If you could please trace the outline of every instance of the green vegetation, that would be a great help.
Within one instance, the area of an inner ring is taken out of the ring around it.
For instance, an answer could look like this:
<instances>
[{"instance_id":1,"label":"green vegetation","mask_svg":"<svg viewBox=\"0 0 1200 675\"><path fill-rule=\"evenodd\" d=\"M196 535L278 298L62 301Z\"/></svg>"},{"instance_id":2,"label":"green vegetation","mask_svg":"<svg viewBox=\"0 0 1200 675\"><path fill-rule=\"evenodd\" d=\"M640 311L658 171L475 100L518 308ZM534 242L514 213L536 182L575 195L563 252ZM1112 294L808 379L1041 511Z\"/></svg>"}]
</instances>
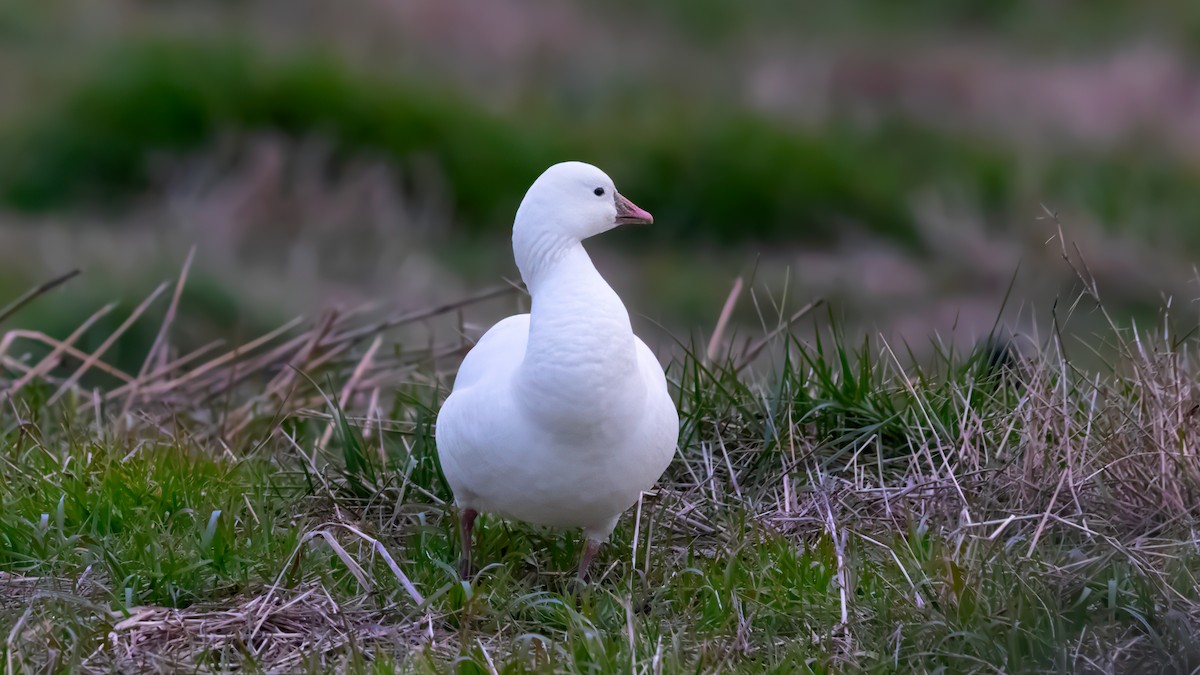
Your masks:
<instances>
[{"instance_id":1,"label":"green vegetation","mask_svg":"<svg viewBox=\"0 0 1200 675\"><path fill-rule=\"evenodd\" d=\"M99 413L88 389L62 389L56 377L35 378L13 393L24 367L0 371L7 402L0 414L0 561L2 658L25 669L123 670L161 664L208 670L248 667L295 670L512 672L537 671L945 672L1194 668L1200 658L1200 561L1193 538L1200 470L1195 458L1196 336L1174 336L1171 324L1138 336L1114 325L1105 339L1119 359L1106 373L1078 369L1053 339L997 361L992 352L944 353L926 364L902 366L891 344L868 342L854 350L835 329L814 343L778 338L750 370L736 353L713 364L685 353L667 369L683 417L679 453L656 493L628 515L600 556L598 581L580 590L568 583L579 549L577 538L484 517L477 554L486 567L472 583L457 578L455 521L437 464L431 429L448 374L434 369L447 352L364 347L381 333L366 319L335 318L254 347L143 372L135 384L110 390Z\"/></svg>"},{"instance_id":2,"label":"green vegetation","mask_svg":"<svg viewBox=\"0 0 1200 675\"><path fill-rule=\"evenodd\" d=\"M580 121L552 106L532 106L501 117L459 96L420 85L384 81L348 72L334 60L314 57L275 61L230 45L154 45L123 50L56 106L7 131L0 177L0 199L11 208L38 211L121 203L147 190L155 156L193 153L214 145L222 134L267 130L332 139L344 155L384 156L399 166L411 192L426 190L420 179L432 169L447 186L458 226L471 233L506 231L517 196L546 165L565 157L585 158L611 170L626 193L637 196L663 222L653 235L691 241L833 241L847 229L873 233L918 250L922 241L913 213L913 197L932 189L974 206L994 224L1035 211L1039 201L1084 210L1111 227L1163 233L1195 247L1200 208L1193 196L1200 179L1194 169L1149 150L1126 149L1106 155L1069 154L1030 159L1015 150L899 120L870 127L840 124L805 132L737 109L687 109L651 99L634 111L599 108Z\"/></svg>"},{"instance_id":3,"label":"green vegetation","mask_svg":"<svg viewBox=\"0 0 1200 675\"><path fill-rule=\"evenodd\" d=\"M215 142L219 133L272 128L289 134L328 134L347 150L390 152L401 158L432 154L450 182L475 198L462 204L481 204L468 216L490 215L502 195L511 195L514 183L528 183L527 175L512 176L512 168L544 163L547 156L532 138L522 139L483 112L430 95L410 95L406 90L353 79L331 62L313 58L277 67L264 66L237 47L188 49L159 44L117 55L98 80L67 99L60 110L13 134L9 153L17 159L6 169L5 200L15 208L42 209L82 200L112 200L146 185L149 160L154 153L195 151Z\"/></svg>"}]
</instances>

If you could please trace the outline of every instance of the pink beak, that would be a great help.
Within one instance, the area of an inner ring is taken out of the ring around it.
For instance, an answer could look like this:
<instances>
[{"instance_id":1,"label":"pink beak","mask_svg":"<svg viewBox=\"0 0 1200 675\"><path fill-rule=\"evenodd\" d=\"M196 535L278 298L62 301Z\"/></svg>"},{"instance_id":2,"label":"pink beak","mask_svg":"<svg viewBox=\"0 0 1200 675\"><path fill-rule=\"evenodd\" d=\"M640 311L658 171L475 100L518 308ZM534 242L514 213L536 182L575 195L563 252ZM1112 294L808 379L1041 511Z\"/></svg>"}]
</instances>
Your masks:
<instances>
[{"instance_id":1,"label":"pink beak","mask_svg":"<svg viewBox=\"0 0 1200 675\"><path fill-rule=\"evenodd\" d=\"M615 199L617 212L616 221L617 225L634 224L653 224L653 216L648 212L642 209L623 196L617 193Z\"/></svg>"}]
</instances>

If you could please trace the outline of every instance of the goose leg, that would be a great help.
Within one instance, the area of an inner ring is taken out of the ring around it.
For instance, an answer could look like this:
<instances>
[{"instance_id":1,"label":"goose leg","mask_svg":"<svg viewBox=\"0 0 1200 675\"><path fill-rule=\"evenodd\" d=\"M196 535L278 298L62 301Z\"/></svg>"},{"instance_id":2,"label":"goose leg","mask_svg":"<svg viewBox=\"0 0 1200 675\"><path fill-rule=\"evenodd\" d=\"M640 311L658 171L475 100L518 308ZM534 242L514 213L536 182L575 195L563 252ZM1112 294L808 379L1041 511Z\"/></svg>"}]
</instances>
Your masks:
<instances>
[{"instance_id":1,"label":"goose leg","mask_svg":"<svg viewBox=\"0 0 1200 675\"><path fill-rule=\"evenodd\" d=\"M472 578L473 573L471 562L472 535L474 523L478 515L476 510L468 508L463 510L460 515L460 546L461 556L459 565L460 577L465 580Z\"/></svg>"},{"instance_id":2,"label":"goose leg","mask_svg":"<svg viewBox=\"0 0 1200 675\"><path fill-rule=\"evenodd\" d=\"M601 545L601 541L590 537L585 537L585 545L579 566L578 575L579 582L584 582L588 581L588 571Z\"/></svg>"}]
</instances>

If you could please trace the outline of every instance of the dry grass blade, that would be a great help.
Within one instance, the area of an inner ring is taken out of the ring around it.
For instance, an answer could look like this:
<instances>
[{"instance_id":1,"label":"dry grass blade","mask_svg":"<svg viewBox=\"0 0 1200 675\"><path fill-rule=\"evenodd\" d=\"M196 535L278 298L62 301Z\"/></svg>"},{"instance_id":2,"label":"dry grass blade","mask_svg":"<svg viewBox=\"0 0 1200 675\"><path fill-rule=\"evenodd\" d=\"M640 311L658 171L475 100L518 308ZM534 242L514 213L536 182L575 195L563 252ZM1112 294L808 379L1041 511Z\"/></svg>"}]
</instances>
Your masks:
<instances>
[{"instance_id":1,"label":"dry grass blade","mask_svg":"<svg viewBox=\"0 0 1200 675\"><path fill-rule=\"evenodd\" d=\"M76 269L46 282L30 290L11 303L0 310L0 324L2 324L34 300L81 274L80 270Z\"/></svg>"},{"instance_id":2,"label":"dry grass blade","mask_svg":"<svg viewBox=\"0 0 1200 675\"><path fill-rule=\"evenodd\" d=\"M10 398L14 396L33 380L45 376L56 366L61 355L75 342L98 320L109 313L116 307L116 303L109 303L93 314L78 327L33 368L6 389L4 395Z\"/></svg>"},{"instance_id":3,"label":"dry grass blade","mask_svg":"<svg viewBox=\"0 0 1200 675\"><path fill-rule=\"evenodd\" d=\"M167 288L167 283L159 286L145 299L136 307L130 315L88 358L59 388L46 403L52 406L68 391L72 388L85 373L92 368L103 355L141 316Z\"/></svg>"},{"instance_id":4,"label":"dry grass blade","mask_svg":"<svg viewBox=\"0 0 1200 675\"><path fill-rule=\"evenodd\" d=\"M58 350L60 354L68 355L81 361L85 361L89 355L70 344L56 339L42 332L19 329L14 329L5 334L5 339L0 342L0 354L5 354L11 342L20 339L41 343ZM135 378L123 371L102 361L95 363L96 369L106 373L125 383L133 382Z\"/></svg>"},{"instance_id":5,"label":"dry grass blade","mask_svg":"<svg viewBox=\"0 0 1200 675\"><path fill-rule=\"evenodd\" d=\"M339 525L372 545L375 550L385 561L394 575L414 602L418 605L424 604L424 599L381 542L358 529L348 524Z\"/></svg>"},{"instance_id":6,"label":"dry grass blade","mask_svg":"<svg viewBox=\"0 0 1200 675\"><path fill-rule=\"evenodd\" d=\"M143 361L137 377L132 386L133 390L125 402L121 415L122 419L127 416L130 408L137 397L137 387L142 382L161 349L164 362L166 355L166 340L177 313L179 304L197 248L193 246L188 253L175 286L172 298L159 330ZM160 363L159 368L166 364Z\"/></svg>"},{"instance_id":7,"label":"dry grass blade","mask_svg":"<svg viewBox=\"0 0 1200 675\"><path fill-rule=\"evenodd\" d=\"M64 342L26 331L6 334L0 342L0 354L6 367L19 373L18 379L4 391L11 396L33 381L47 378L65 354L83 362L56 390L49 402L56 403L91 369L102 371L121 381L119 385L83 402L81 411L122 398L122 419L134 420L128 413L140 399L167 414L194 408L219 396L228 396L240 383L274 370L272 379L257 394L241 402L223 418L224 430L234 438L251 423L264 404L277 407L291 389L297 369L309 372L344 367L342 362L362 339L375 338L367 357L358 356L341 400L348 402L348 396L361 385L379 389L389 378L371 375L373 368L385 371L393 380L411 371L421 352L410 352L398 363L376 363L383 331L432 318L520 290L511 286L496 287L455 302L403 313L368 325L353 326L350 321L359 311L328 311L307 332L262 350L303 323L303 317L296 318L252 340L203 363L184 369L221 344L217 341L167 363L165 350L194 258L192 250L183 264L165 317L137 375L133 377L101 360L105 353L169 286L163 283L90 356L72 345L115 305L106 306L83 323ZM4 356L18 338L33 339L53 346L51 354L31 368ZM284 417L314 402L310 391L294 397L287 395L288 407L279 411ZM459 352L460 346L435 351L428 356L436 360ZM65 278L38 288L41 294Z\"/></svg>"},{"instance_id":8,"label":"dry grass blade","mask_svg":"<svg viewBox=\"0 0 1200 675\"><path fill-rule=\"evenodd\" d=\"M33 611L33 605L29 605L15 623L9 632L5 643L6 659L6 673L14 673L18 672L15 666L14 659L18 651L17 639L21 632L24 625Z\"/></svg>"},{"instance_id":9,"label":"dry grass blade","mask_svg":"<svg viewBox=\"0 0 1200 675\"><path fill-rule=\"evenodd\" d=\"M371 591L374 586L371 582L366 572L362 567L337 540L327 528L307 533L301 541L301 545L315 538L320 537L326 542L355 578L361 588L365 591Z\"/></svg>"},{"instance_id":10,"label":"dry grass blade","mask_svg":"<svg viewBox=\"0 0 1200 675\"><path fill-rule=\"evenodd\" d=\"M349 330L345 332L334 336L330 341L337 342L355 342L377 334L384 330L428 319L455 311L464 307L521 291L520 287L504 286L487 290L464 298L460 300L402 314L398 316L366 326Z\"/></svg>"},{"instance_id":11,"label":"dry grass blade","mask_svg":"<svg viewBox=\"0 0 1200 675\"><path fill-rule=\"evenodd\" d=\"M296 317L290 321L236 349L232 350L197 367L184 373L178 378L149 387L146 393L165 394L193 381L215 370L240 358L266 344L296 327L303 321L303 317Z\"/></svg>"},{"instance_id":12,"label":"dry grass blade","mask_svg":"<svg viewBox=\"0 0 1200 675\"><path fill-rule=\"evenodd\" d=\"M183 609L156 607L135 608L130 616L114 624L104 645L82 664L84 672L184 670L205 672L249 669L272 673L296 672L317 666L321 670L334 670L348 648L370 655L377 645L387 644L394 648L406 642L415 647L421 638L420 626L410 623L397 623L379 610L366 607L364 602L338 602L321 586L311 583L282 595L273 593L239 598L219 606L199 606Z\"/></svg>"},{"instance_id":13,"label":"dry grass blade","mask_svg":"<svg viewBox=\"0 0 1200 675\"><path fill-rule=\"evenodd\" d=\"M340 409L344 409L349 405L350 399L366 371L370 366L371 362L382 343L382 336L376 336L374 340L347 381L341 392L338 403ZM333 434L336 424L332 420L323 433L318 446L320 448L326 448Z\"/></svg>"},{"instance_id":14,"label":"dry grass blade","mask_svg":"<svg viewBox=\"0 0 1200 675\"><path fill-rule=\"evenodd\" d=\"M765 349L776 341L780 335L787 331L793 325L802 318L823 304L824 300L820 298L811 302L792 315L784 322L767 334L749 345L734 365L733 372L739 372L743 370Z\"/></svg>"},{"instance_id":15,"label":"dry grass blade","mask_svg":"<svg viewBox=\"0 0 1200 675\"><path fill-rule=\"evenodd\" d=\"M419 606L425 604L425 599L384 546L375 538L350 525L343 523L328 523L319 529L314 530L305 534L287 562L288 567L305 545L314 538L322 538L343 563L361 587L369 592L374 586L367 572L333 534L332 528L342 528L370 545L375 552L382 557L392 573L415 604ZM282 579L282 573L273 587L277 587Z\"/></svg>"},{"instance_id":16,"label":"dry grass blade","mask_svg":"<svg viewBox=\"0 0 1200 675\"><path fill-rule=\"evenodd\" d=\"M711 363L716 357L716 352L723 338L734 309L740 296L743 286L743 278L737 277L725 302L705 352L707 362Z\"/></svg>"},{"instance_id":17,"label":"dry grass blade","mask_svg":"<svg viewBox=\"0 0 1200 675\"><path fill-rule=\"evenodd\" d=\"M164 376L177 371L222 345L223 341L218 340L209 343L162 366L140 379L140 385L155 381ZM134 382L132 377L130 382L109 391L104 395L103 400L108 401L114 400L134 390Z\"/></svg>"}]
</instances>

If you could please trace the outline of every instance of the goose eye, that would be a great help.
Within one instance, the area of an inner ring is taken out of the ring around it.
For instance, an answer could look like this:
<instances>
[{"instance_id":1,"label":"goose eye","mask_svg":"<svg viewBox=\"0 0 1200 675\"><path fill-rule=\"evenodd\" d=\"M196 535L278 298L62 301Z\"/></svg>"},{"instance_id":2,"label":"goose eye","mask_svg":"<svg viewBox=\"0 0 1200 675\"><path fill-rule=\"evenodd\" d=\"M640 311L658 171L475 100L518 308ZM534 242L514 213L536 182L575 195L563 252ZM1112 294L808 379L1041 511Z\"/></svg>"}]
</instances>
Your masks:
<instances>
[{"instance_id":1,"label":"goose eye","mask_svg":"<svg viewBox=\"0 0 1200 675\"><path fill-rule=\"evenodd\" d=\"M606 193L605 192L604 188L600 187L596 187L593 192L597 196L602 196Z\"/></svg>"}]
</instances>

